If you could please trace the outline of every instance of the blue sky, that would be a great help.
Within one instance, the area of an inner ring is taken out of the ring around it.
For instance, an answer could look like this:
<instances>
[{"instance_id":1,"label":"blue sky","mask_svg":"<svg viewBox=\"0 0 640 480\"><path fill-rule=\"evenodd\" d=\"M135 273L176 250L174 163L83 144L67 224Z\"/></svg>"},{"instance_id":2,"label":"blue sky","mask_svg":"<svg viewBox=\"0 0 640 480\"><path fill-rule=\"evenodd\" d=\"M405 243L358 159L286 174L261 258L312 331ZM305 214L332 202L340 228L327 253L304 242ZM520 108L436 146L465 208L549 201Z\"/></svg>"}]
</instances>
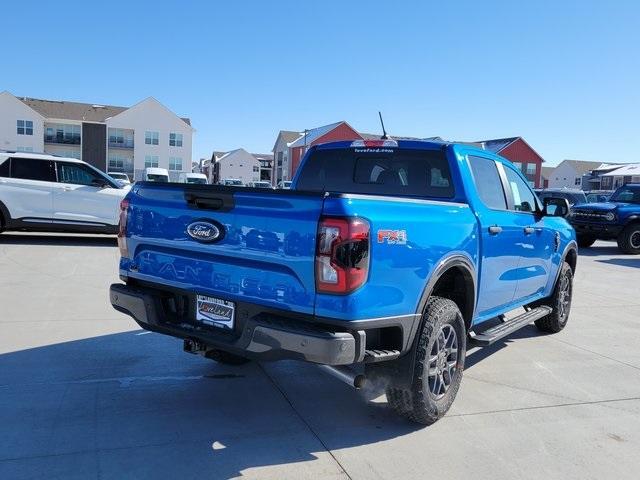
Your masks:
<instances>
[{"instance_id":1,"label":"blue sky","mask_svg":"<svg viewBox=\"0 0 640 480\"><path fill-rule=\"evenodd\" d=\"M423 137L438 135L448 139L473 140L521 135L552 165L566 158L618 162L640 161L634 147L640 133L640 1L547 1L525 2L429 1L399 2L358 1L288 2L280 1L82 2L67 1L62 3L9 2L3 6L3 35L0 44L0 88L19 96L128 105L152 95L181 116L189 116L196 130L193 158L210 156L211 151L242 147L255 152L270 152L279 129L302 130L344 119L359 131L378 132L377 110L382 110L387 128L391 134Z\"/></svg>"}]
</instances>

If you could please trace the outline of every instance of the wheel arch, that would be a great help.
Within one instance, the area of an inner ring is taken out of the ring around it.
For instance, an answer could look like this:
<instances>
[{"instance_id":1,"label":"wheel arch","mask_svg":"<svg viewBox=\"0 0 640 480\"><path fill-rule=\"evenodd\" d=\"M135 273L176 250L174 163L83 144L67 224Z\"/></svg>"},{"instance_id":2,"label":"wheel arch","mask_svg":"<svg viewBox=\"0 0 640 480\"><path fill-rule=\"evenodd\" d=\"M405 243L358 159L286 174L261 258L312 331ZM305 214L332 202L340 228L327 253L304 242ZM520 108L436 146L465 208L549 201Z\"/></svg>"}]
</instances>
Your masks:
<instances>
[{"instance_id":1,"label":"wheel arch","mask_svg":"<svg viewBox=\"0 0 640 480\"><path fill-rule=\"evenodd\" d=\"M11 221L11 219L10 212L2 201L0 201L0 228L4 228L8 226Z\"/></svg>"},{"instance_id":2,"label":"wheel arch","mask_svg":"<svg viewBox=\"0 0 640 480\"><path fill-rule=\"evenodd\" d=\"M421 315L424 311L427 302L431 296L436 295L444 298L448 298L456 303L462 314L467 330L472 326L477 296L477 279L476 270L472 260L467 254L460 252L455 252L440 260L434 269L424 289L418 304L416 313Z\"/></svg>"}]
</instances>

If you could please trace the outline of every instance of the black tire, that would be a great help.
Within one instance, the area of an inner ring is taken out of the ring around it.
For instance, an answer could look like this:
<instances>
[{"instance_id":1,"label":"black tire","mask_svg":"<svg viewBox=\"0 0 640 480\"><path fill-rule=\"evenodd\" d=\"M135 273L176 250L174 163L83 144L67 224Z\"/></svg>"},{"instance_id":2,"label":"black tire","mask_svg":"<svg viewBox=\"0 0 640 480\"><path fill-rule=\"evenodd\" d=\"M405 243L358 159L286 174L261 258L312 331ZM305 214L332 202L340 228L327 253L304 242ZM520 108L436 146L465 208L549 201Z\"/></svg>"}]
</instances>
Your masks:
<instances>
[{"instance_id":1,"label":"black tire","mask_svg":"<svg viewBox=\"0 0 640 480\"><path fill-rule=\"evenodd\" d=\"M554 288L552 295L543 301L535 303L537 305L546 305L553 309L550 314L535 321L536 327L543 332L552 333L558 333L566 326L571 308L573 277L573 272L570 265L566 262L564 262Z\"/></svg>"},{"instance_id":2,"label":"black tire","mask_svg":"<svg viewBox=\"0 0 640 480\"><path fill-rule=\"evenodd\" d=\"M640 254L640 223L634 223L625 227L618 237L617 241L619 249L624 253L635 255Z\"/></svg>"},{"instance_id":3,"label":"black tire","mask_svg":"<svg viewBox=\"0 0 640 480\"><path fill-rule=\"evenodd\" d=\"M399 414L417 423L428 425L432 424L444 416L454 401L462 379L466 350L466 331L464 321L458 306L451 300L433 296L427 303L423 317L422 326L417 338L413 378L410 385L405 388L389 387L386 392L389 405ZM455 332L456 352L452 354L452 347L447 349L446 345L451 339L451 331ZM444 339L445 351L441 352L437 347L443 344ZM455 366L451 368L446 367L455 361Z\"/></svg>"},{"instance_id":4,"label":"black tire","mask_svg":"<svg viewBox=\"0 0 640 480\"><path fill-rule=\"evenodd\" d=\"M222 364L235 366L242 365L248 363L250 359L237 355L221 350L215 349L211 349L206 352L205 356L210 359Z\"/></svg>"},{"instance_id":5,"label":"black tire","mask_svg":"<svg viewBox=\"0 0 640 480\"><path fill-rule=\"evenodd\" d=\"M577 242L579 247L582 248L587 248L591 247L596 240L596 237L595 237L591 235L581 234L577 236Z\"/></svg>"}]
</instances>

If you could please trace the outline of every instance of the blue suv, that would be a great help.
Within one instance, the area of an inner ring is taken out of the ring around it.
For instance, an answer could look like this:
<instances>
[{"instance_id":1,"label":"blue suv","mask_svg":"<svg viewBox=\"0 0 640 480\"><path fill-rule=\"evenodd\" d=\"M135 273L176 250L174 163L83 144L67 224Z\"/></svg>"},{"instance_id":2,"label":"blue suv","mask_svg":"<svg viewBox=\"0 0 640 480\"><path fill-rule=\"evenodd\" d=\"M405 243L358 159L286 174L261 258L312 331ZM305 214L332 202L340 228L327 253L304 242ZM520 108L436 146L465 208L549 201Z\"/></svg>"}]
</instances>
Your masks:
<instances>
[{"instance_id":1,"label":"blue suv","mask_svg":"<svg viewBox=\"0 0 640 480\"><path fill-rule=\"evenodd\" d=\"M606 240L616 240L621 251L628 254L640 254L640 184L627 184L617 189L607 202L579 204L572 208L569 219L577 234L578 245L583 248L590 247L597 239Z\"/></svg>"}]
</instances>

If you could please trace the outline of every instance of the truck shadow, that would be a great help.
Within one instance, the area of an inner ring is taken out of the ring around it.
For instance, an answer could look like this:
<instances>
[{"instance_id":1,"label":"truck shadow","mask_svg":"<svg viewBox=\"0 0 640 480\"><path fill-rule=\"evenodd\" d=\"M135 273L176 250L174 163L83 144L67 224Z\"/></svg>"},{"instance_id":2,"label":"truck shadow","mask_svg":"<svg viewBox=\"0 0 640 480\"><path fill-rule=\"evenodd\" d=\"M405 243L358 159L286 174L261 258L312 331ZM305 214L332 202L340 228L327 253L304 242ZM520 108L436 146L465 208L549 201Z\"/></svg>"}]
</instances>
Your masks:
<instances>
[{"instance_id":1,"label":"truck shadow","mask_svg":"<svg viewBox=\"0 0 640 480\"><path fill-rule=\"evenodd\" d=\"M636 257L634 258L619 258L603 260L596 260L600 263L629 267L636 268L640 268L640 257Z\"/></svg>"},{"instance_id":2,"label":"truck shadow","mask_svg":"<svg viewBox=\"0 0 640 480\"><path fill-rule=\"evenodd\" d=\"M109 478L229 478L245 474L252 468L307 463L301 470L315 478L338 473L339 468L326 451L368 445L408 434L422 428L397 417L382 403L368 402L347 386L328 376L312 365L291 362L263 365L252 363L239 367L231 367L182 353L180 341L163 336L134 331L44 346L0 355L0 422L3 426L3 445L0 449L0 478L33 478L47 471L50 476L86 478L101 476ZM274 471L276 477L288 476L282 468Z\"/></svg>"},{"instance_id":3,"label":"truck shadow","mask_svg":"<svg viewBox=\"0 0 640 480\"><path fill-rule=\"evenodd\" d=\"M607 245L595 245L588 248L579 248L579 256L588 256L611 255L617 255L621 254L621 253L616 244L612 243Z\"/></svg>"},{"instance_id":4,"label":"truck shadow","mask_svg":"<svg viewBox=\"0 0 640 480\"><path fill-rule=\"evenodd\" d=\"M117 247L117 238L112 235L79 235L75 236L60 234L36 234L4 233L0 235L0 245L32 245L55 246L79 246L102 247Z\"/></svg>"}]
</instances>

